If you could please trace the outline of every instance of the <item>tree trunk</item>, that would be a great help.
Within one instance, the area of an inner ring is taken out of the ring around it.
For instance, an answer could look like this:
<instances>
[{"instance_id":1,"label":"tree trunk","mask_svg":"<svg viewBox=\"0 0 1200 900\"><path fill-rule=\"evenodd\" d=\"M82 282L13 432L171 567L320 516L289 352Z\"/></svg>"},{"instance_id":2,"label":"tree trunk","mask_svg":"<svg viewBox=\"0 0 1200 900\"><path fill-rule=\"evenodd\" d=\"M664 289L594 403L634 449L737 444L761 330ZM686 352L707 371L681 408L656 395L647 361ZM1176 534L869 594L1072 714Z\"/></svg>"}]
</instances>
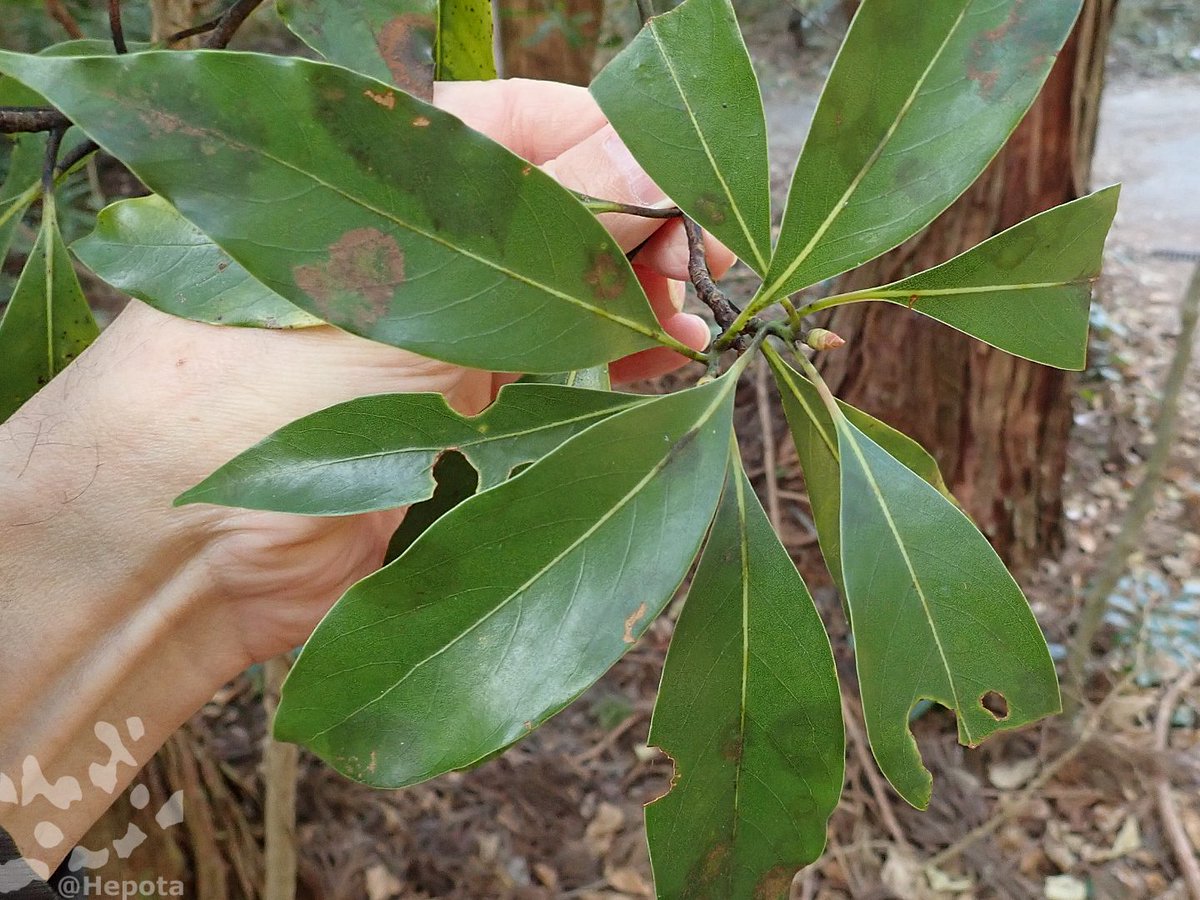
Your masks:
<instances>
[{"instance_id":1,"label":"tree trunk","mask_svg":"<svg viewBox=\"0 0 1200 900\"><path fill-rule=\"evenodd\" d=\"M1004 354L924 317L885 304L861 304L832 310L828 326L850 342L842 352L821 355L821 371L839 395L915 437L935 454L953 491L999 552L1016 570L1026 568L1041 555L1061 550L1062 481L1072 417L1073 376ZM1090 0L1050 76L1042 94L1003 152L967 194L925 232L879 260L848 276L838 290L850 290L885 283L939 263L1032 215L1081 196L1088 188L1104 72L1105 52L1117 0Z\"/></svg>"},{"instance_id":2,"label":"tree trunk","mask_svg":"<svg viewBox=\"0 0 1200 900\"><path fill-rule=\"evenodd\" d=\"M500 0L498 7L505 77L541 78L581 85L590 83L604 8L604 0Z\"/></svg>"}]
</instances>

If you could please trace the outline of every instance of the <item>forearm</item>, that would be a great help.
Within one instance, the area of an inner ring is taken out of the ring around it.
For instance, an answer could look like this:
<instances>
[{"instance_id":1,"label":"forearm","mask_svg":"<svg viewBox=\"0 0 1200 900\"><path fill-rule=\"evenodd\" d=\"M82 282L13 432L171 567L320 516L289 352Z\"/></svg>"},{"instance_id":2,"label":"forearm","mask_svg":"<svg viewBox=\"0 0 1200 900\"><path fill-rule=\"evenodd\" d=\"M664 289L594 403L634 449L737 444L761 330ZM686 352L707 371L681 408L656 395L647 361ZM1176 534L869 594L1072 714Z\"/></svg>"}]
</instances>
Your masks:
<instances>
[{"instance_id":1,"label":"forearm","mask_svg":"<svg viewBox=\"0 0 1200 900\"><path fill-rule=\"evenodd\" d=\"M0 429L0 602L5 644L0 666L0 820L27 857L54 867L171 733L245 662L221 646L205 646L212 597L200 530L191 528L187 516L167 516L149 506L169 510L170 497L126 490L124 471L104 464L116 451L101 422L92 417L96 398L74 395L89 390L84 379L60 378Z\"/></svg>"}]
</instances>

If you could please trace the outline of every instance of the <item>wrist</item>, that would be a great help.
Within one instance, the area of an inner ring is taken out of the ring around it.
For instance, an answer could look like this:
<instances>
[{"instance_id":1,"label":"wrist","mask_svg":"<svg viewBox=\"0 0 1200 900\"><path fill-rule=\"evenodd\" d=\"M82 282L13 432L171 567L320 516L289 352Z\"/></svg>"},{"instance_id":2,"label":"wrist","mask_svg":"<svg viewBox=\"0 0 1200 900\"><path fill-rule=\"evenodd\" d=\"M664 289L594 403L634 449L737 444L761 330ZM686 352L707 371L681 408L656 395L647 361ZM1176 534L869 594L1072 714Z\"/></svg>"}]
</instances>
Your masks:
<instances>
[{"instance_id":1,"label":"wrist","mask_svg":"<svg viewBox=\"0 0 1200 900\"><path fill-rule=\"evenodd\" d=\"M202 512L170 509L171 486L137 479L122 465L109 465L118 435L104 423L104 407L84 379L59 378L0 428L0 602L6 641L0 657L0 820L29 859L53 867L128 783L164 740L247 662L234 646L219 641L209 619L221 613L213 600L206 553L208 524ZM38 774L67 793L38 792Z\"/></svg>"}]
</instances>

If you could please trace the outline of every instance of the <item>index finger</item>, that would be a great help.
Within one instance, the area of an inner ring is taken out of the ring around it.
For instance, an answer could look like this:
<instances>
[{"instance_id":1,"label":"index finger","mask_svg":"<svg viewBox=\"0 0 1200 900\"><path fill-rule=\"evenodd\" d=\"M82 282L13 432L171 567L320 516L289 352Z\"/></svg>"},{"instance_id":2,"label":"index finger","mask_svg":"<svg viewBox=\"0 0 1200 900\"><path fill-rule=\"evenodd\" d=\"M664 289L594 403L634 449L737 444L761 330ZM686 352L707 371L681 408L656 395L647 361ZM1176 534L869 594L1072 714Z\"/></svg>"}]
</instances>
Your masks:
<instances>
[{"instance_id":1,"label":"index finger","mask_svg":"<svg viewBox=\"0 0 1200 900\"><path fill-rule=\"evenodd\" d=\"M434 88L434 104L457 117L470 127L485 134L528 161L538 165L553 159L598 132L608 121L585 87L523 78L480 82L438 82Z\"/></svg>"}]
</instances>

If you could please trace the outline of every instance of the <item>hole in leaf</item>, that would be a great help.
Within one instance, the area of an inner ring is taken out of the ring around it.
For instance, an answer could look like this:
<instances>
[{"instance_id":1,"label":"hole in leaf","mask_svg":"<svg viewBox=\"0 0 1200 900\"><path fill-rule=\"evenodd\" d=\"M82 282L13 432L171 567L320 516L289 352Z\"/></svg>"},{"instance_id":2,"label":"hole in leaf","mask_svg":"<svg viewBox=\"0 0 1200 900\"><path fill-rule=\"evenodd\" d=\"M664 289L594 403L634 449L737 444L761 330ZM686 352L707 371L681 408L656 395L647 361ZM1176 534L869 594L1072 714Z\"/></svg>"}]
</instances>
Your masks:
<instances>
[{"instance_id":1,"label":"hole in leaf","mask_svg":"<svg viewBox=\"0 0 1200 900\"><path fill-rule=\"evenodd\" d=\"M984 710L990 714L998 721L1002 721L1008 718L1009 714L1009 707L1006 698L998 692L994 691L989 691L980 697L980 704Z\"/></svg>"}]
</instances>

